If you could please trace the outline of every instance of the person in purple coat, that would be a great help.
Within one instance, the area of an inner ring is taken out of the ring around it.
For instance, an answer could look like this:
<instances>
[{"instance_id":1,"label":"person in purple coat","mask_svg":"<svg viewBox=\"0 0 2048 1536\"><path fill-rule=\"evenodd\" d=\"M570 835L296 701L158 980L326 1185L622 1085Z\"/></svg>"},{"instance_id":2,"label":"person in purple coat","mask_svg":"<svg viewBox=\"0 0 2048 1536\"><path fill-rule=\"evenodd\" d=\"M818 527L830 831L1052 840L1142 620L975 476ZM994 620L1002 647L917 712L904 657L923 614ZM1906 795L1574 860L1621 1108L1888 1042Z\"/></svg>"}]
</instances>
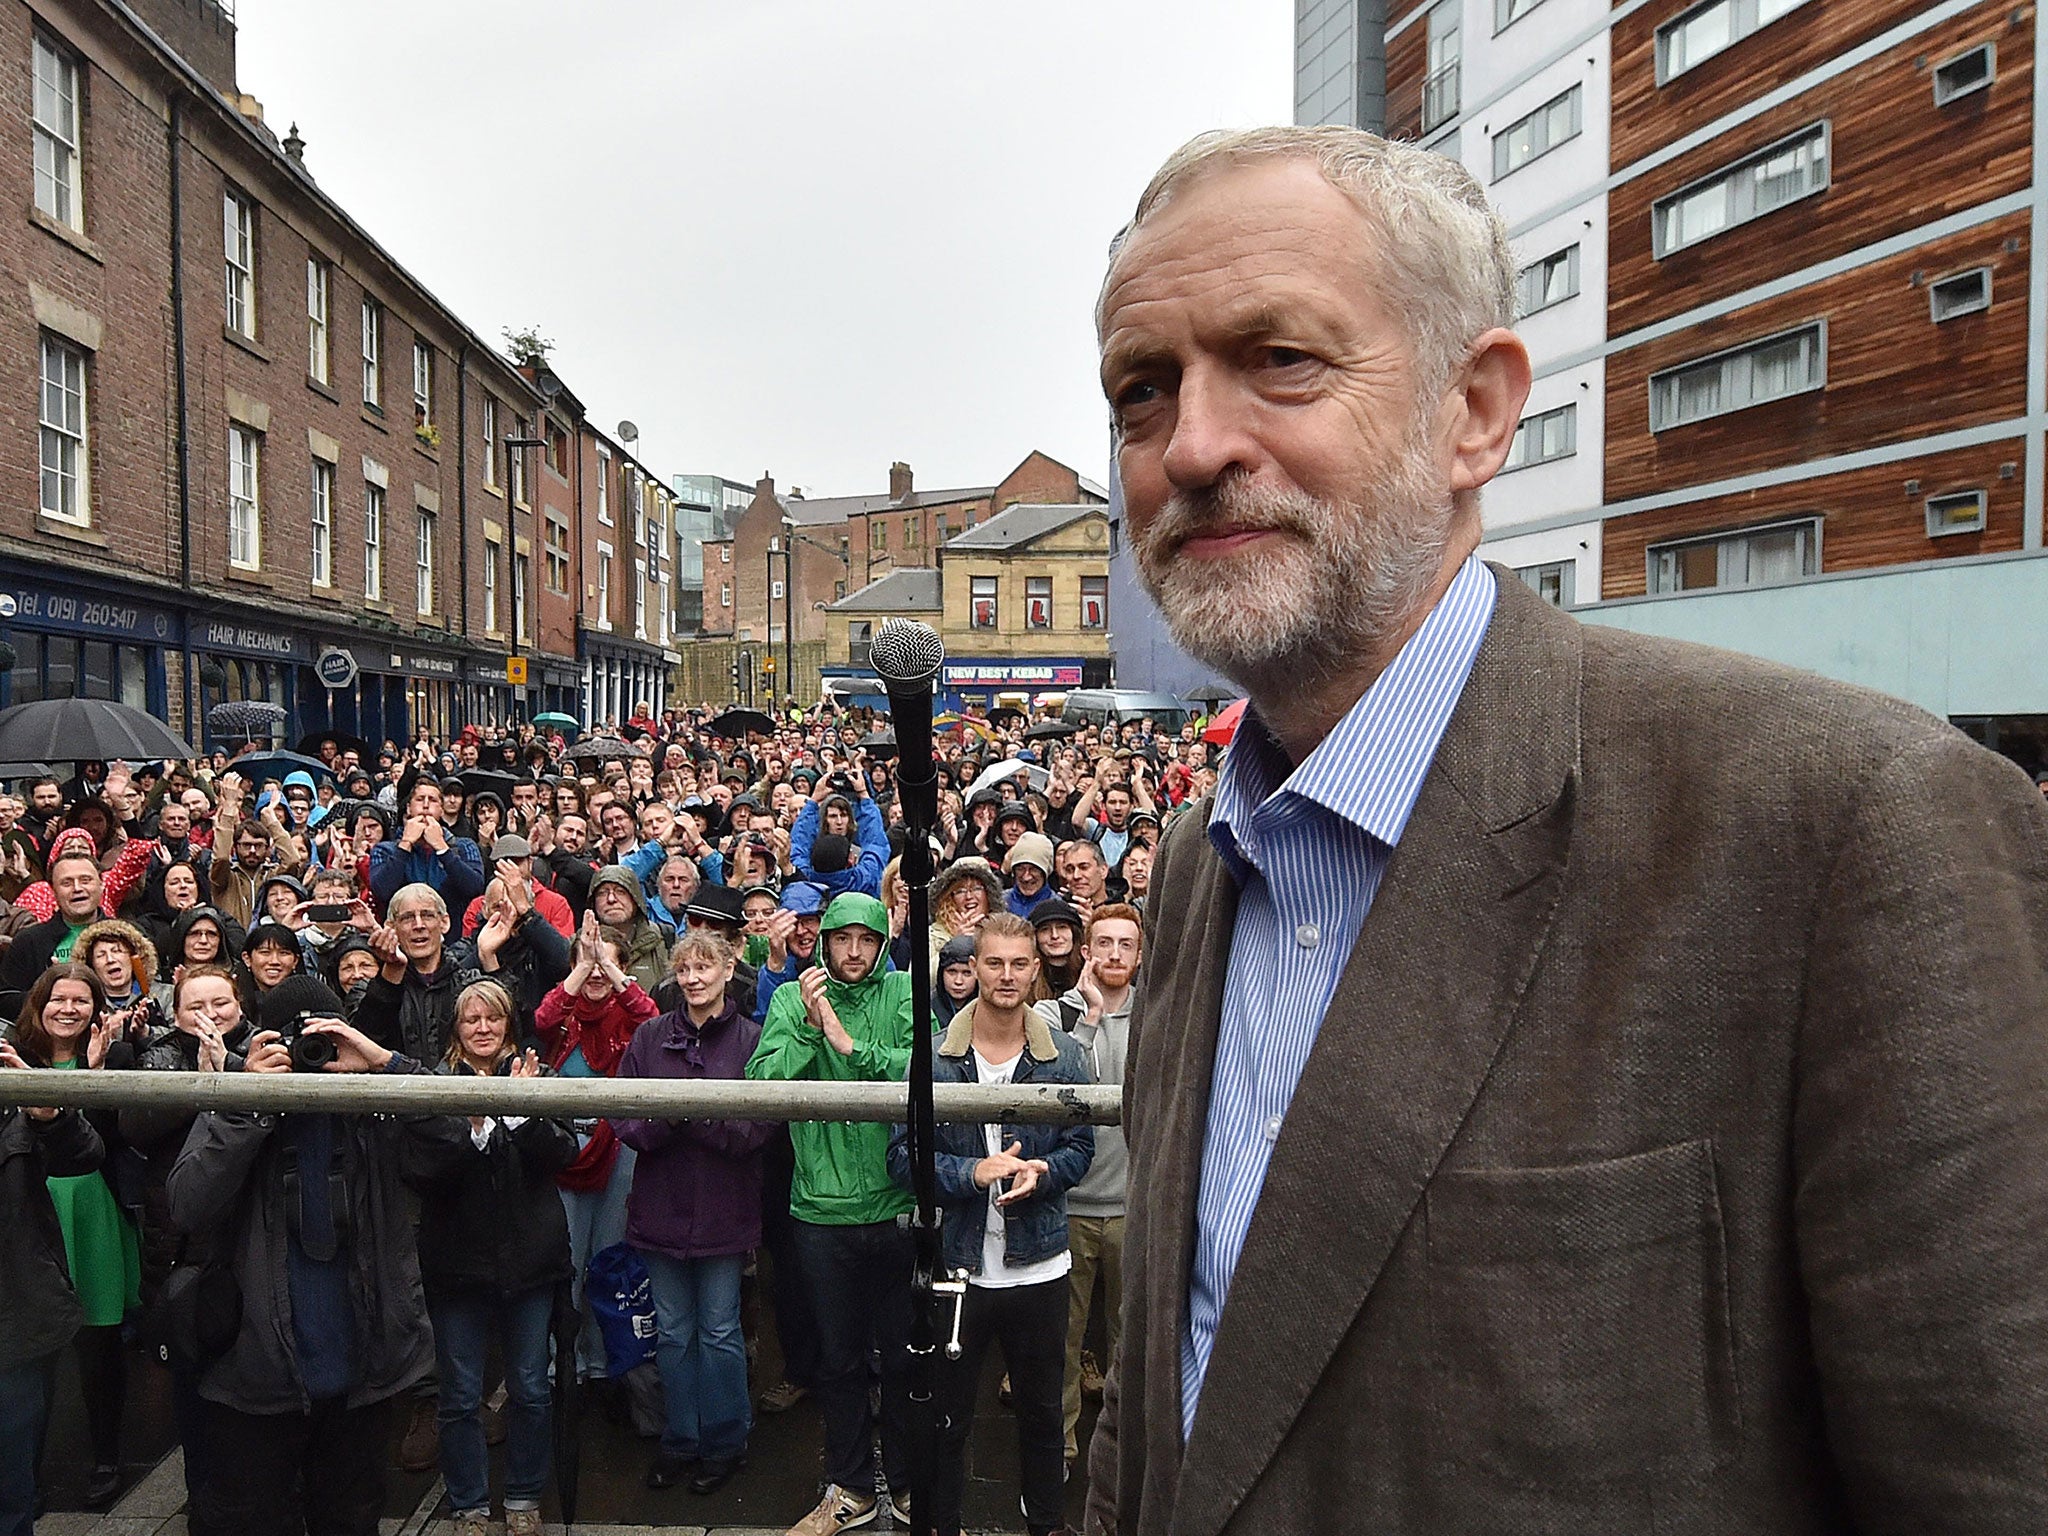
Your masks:
<instances>
[{"instance_id":1,"label":"person in purple coat","mask_svg":"<svg viewBox=\"0 0 2048 1536\"><path fill-rule=\"evenodd\" d=\"M627 1203L627 1240L646 1260L657 1317L657 1353L667 1420L658 1454L645 1479L651 1488L668 1488L688 1476L693 1493L715 1493L744 1464L751 1423L748 1371L741 1321L741 1277L747 1254L760 1244L761 1151L772 1129L766 1122L626 1119L611 1122L617 1137L639 1153ZM688 932L671 952L684 1005L640 1026L619 1065L618 1076L740 1080L760 1037L760 1027L726 997L736 958L729 944L710 932Z\"/></svg>"}]
</instances>

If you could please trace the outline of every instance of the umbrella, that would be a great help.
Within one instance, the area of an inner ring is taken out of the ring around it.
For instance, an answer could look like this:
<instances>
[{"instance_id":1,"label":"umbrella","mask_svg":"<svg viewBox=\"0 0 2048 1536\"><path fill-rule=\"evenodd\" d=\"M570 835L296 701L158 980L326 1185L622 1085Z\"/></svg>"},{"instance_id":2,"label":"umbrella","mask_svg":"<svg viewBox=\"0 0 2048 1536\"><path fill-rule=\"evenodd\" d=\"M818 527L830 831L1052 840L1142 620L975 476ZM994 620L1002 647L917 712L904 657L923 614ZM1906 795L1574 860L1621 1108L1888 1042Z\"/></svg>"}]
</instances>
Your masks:
<instances>
[{"instance_id":1,"label":"umbrella","mask_svg":"<svg viewBox=\"0 0 2048 1536\"><path fill-rule=\"evenodd\" d=\"M28 702L0 710L0 762L147 760L188 760L197 755L192 747L160 721L142 711L111 700L68 698Z\"/></svg>"},{"instance_id":2,"label":"umbrella","mask_svg":"<svg viewBox=\"0 0 2048 1536\"><path fill-rule=\"evenodd\" d=\"M472 797L487 792L494 794L503 807L511 807L511 790L515 784L530 781L522 776L479 768L462 770L453 777L459 780L466 796Z\"/></svg>"},{"instance_id":3,"label":"umbrella","mask_svg":"<svg viewBox=\"0 0 2048 1536\"><path fill-rule=\"evenodd\" d=\"M577 1345L583 1323L568 1280L557 1285L551 1327L553 1346L552 1421L553 1469L562 1521L566 1527L576 1521L580 1478L580 1390L576 1371Z\"/></svg>"},{"instance_id":4,"label":"umbrella","mask_svg":"<svg viewBox=\"0 0 2048 1536\"><path fill-rule=\"evenodd\" d=\"M1233 690L1222 685L1212 684L1187 690L1178 696L1183 700L1213 707L1236 696Z\"/></svg>"},{"instance_id":5,"label":"umbrella","mask_svg":"<svg viewBox=\"0 0 2048 1536\"><path fill-rule=\"evenodd\" d=\"M294 750L317 757L321 743L332 741L339 750L356 752L360 760L369 760L375 756L367 742L358 736L345 731L329 729L313 731L301 738Z\"/></svg>"},{"instance_id":6,"label":"umbrella","mask_svg":"<svg viewBox=\"0 0 2048 1536\"><path fill-rule=\"evenodd\" d=\"M1246 706L1246 700L1238 699L1224 707L1211 721L1202 733L1201 739L1205 742L1218 745L1228 745L1233 738Z\"/></svg>"},{"instance_id":7,"label":"umbrella","mask_svg":"<svg viewBox=\"0 0 2048 1536\"><path fill-rule=\"evenodd\" d=\"M216 735L249 739L275 736L287 713L283 705L264 701L237 701L217 705L207 712L207 726Z\"/></svg>"},{"instance_id":8,"label":"umbrella","mask_svg":"<svg viewBox=\"0 0 2048 1536\"><path fill-rule=\"evenodd\" d=\"M896 756L897 744L893 733L888 730L877 730L862 738L856 744L859 749L865 751L872 757L883 758Z\"/></svg>"},{"instance_id":9,"label":"umbrella","mask_svg":"<svg viewBox=\"0 0 2048 1536\"><path fill-rule=\"evenodd\" d=\"M987 719L991 724L1000 726L1007 719L1023 720L1027 717L1024 711L1013 706L1004 705L990 709L987 714Z\"/></svg>"},{"instance_id":10,"label":"umbrella","mask_svg":"<svg viewBox=\"0 0 2048 1536\"><path fill-rule=\"evenodd\" d=\"M267 779L282 780L293 771L303 771L315 777L335 778L334 771L318 759L299 753L279 750L249 754L232 760L227 767L253 788L259 786Z\"/></svg>"},{"instance_id":11,"label":"umbrella","mask_svg":"<svg viewBox=\"0 0 2048 1536\"><path fill-rule=\"evenodd\" d=\"M1032 725L1023 733L1025 741L1033 741L1068 738L1078 734L1082 727L1076 723L1057 718L1051 718Z\"/></svg>"},{"instance_id":12,"label":"umbrella","mask_svg":"<svg viewBox=\"0 0 2048 1536\"><path fill-rule=\"evenodd\" d=\"M537 726L550 727L562 730L576 731L581 729L581 722L574 717L562 712L545 712L532 717L531 723Z\"/></svg>"},{"instance_id":13,"label":"umbrella","mask_svg":"<svg viewBox=\"0 0 2048 1536\"><path fill-rule=\"evenodd\" d=\"M738 739L750 734L772 735L777 727L771 717L761 711L746 709L731 709L708 722L703 729L712 735Z\"/></svg>"},{"instance_id":14,"label":"umbrella","mask_svg":"<svg viewBox=\"0 0 2048 1536\"><path fill-rule=\"evenodd\" d=\"M616 738L599 735L585 738L568 747L563 755L566 760L582 762L606 759L628 759L645 758L647 754L641 748Z\"/></svg>"},{"instance_id":15,"label":"umbrella","mask_svg":"<svg viewBox=\"0 0 2048 1536\"><path fill-rule=\"evenodd\" d=\"M1027 774L1030 788L1043 791L1051 780L1048 771L1040 766L1013 759L1004 759L993 764L979 775L970 787L969 794L1013 780L1020 771Z\"/></svg>"}]
</instances>

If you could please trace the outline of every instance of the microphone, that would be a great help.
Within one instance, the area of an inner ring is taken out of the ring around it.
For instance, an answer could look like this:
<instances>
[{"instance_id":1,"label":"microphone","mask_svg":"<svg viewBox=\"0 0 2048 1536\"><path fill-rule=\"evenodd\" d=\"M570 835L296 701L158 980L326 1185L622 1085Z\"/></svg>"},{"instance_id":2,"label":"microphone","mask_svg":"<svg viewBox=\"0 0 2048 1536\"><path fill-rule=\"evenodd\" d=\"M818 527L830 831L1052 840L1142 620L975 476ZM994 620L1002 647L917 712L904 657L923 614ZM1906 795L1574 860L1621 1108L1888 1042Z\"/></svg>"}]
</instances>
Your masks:
<instances>
[{"instance_id":1,"label":"microphone","mask_svg":"<svg viewBox=\"0 0 2048 1536\"><path fill-rule=\"evenodd\" d=\"M906 879L909 875L909 849L912 844L925 848L936 819L936 769L932 728L934 685L945 655L942 639L932 627L915 620L892 616L884 621L872 642L870 660L887 693L892 728L897 742L897 783L906 829Z\"/></svg>"}]
</instances>

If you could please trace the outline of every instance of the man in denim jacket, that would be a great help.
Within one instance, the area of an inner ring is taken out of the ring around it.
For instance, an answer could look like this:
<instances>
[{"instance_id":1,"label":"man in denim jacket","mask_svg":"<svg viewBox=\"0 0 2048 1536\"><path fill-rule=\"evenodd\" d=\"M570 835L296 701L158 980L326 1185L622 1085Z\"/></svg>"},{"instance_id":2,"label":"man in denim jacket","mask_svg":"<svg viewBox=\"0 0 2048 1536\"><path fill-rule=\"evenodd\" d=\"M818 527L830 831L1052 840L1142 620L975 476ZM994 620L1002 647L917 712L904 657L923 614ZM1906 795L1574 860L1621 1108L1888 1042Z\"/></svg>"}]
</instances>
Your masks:
<instances>
[{"instance_id":1,"label":"man in denim jacket","mask_svg":"<svg viewBox=\"0 0 2048 1536\"><path fill-rule=\"evenodd\" d=\"M999 1341L1011 1381L1027 1527L1033 1536L1062 1529L1063 1454L1062 1390L1069 1268L1066 1192L1086 1173L1094 1154L1094 1130L1086 1126L943 1124L937 1128L936 1168L946 1269L966 1272L969 1284L960 1322L961 1359L939 1365L939 1427L930 1516L936 1536L959 1532L964 1454L983 1357L991 1340ZM1039 969L1034 932L1026 920L999 912L983 920L976 939L977 997L958 1012L935 1048L934 1082L1085 1084L1092 1078L1079 1044L1026 1002ZM911 1178L905 1130L899 1126L889 1148L889 1171L907 1187Z\"/></svg>"}]
</instances>

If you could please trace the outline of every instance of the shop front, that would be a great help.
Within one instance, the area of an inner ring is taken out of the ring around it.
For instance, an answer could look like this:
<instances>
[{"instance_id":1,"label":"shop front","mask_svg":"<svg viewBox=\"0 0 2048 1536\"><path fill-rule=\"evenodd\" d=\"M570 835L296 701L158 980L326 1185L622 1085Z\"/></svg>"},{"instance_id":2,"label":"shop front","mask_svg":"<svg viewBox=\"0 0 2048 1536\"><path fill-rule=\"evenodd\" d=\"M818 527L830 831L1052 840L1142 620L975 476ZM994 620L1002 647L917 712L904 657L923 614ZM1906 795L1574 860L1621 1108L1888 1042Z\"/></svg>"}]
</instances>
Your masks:
<instances>
[{"instance_id":1,"label":"shop front","mask_svg":"<svg viewBox=\"0 0 2048 1536\"><path fill-rule=\"evenodd\" d=\"M573 660L542 656L529 657L530 679L537 681L538 703L534 713L554 712L581 718L583 676L581 669Z\"/></svg>"},{"instance_id":2,"label":"shop front","mask_svg":"<svg viewBox=\"0 0 2048 1536\"><path fill-rule=\"evenodd\" d=\"M500 654L464 657L462 664L464 713L467 721L486 726L507 727L529 717L528 685L511 682L511 674L523 668L510 666L512 659ZM529 676L532 666L525 658L518 658Z\"/></svg>"},{"instance_id":3,"label":"shop front","mask_svg":"<svg viewBox=\"0 0 2048 1536\"><path fill-rule=\"evenodd\" d=\"M579 629L579 648L583 662L581 706L576 712L588 727L624 723L644 706L655 719L665 710L671 669L679 657L655 644L618 638L613 632Z\"/></svg>"},{"instance_id":4,"label":"shop front","mask_svg":"<svg viewBox=\"0 0 2048 1536\"><path fill-rule=\"evenodd\" d=\"M70 585L33 571L0 569L0 591L13 599L13 613L0 624L0 637L15 650L14 666L0 678L0 706L68 696L117 700L163 719L168 717L167 665L176 666L185 631L179 615L172 609L148 601Z\"/></svg>"},{"instance_id":5,"label":"shop front","mask_svg":"<svg viewBox=\"0 0 2048 1536\"><path fill-rule=\"evenodd\" d=\"M940 684L940 707L988 709L1002 703L1029 709L1038 694L1092 686L1107 686L1109 665L1105 658L1060 658L996 659L973 658L947 661L942 668Z\"/></svg>"},{"instance_id":6,"label":"shop front","mask_svg":"<svg viewBox=\"0 0 2048 1536\"><path fill-rule=\"evenodd\" d=\"M200 702L195 735L202 736L205 748L235 745L241 737L219 737L206 722L212 710L223 703L270 701L286 711L279 735L285 745L293 744L307 727L301 720L302 674L310 668L317 650L309 635L269 623L225 617L195 616L191 622L192 646L197 655Z\"/></svg>"}]
</instances>

